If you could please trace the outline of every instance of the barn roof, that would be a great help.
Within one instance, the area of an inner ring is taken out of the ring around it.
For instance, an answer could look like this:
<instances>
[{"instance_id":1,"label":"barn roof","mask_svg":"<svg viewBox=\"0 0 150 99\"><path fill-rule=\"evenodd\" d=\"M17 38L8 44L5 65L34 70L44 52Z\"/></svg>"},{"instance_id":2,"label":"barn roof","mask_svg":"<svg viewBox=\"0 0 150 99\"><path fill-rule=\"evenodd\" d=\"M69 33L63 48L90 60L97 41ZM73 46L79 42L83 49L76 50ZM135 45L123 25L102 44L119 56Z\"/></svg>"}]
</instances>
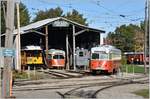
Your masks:
<instances>
[{"instance_id":1,"label":"barn roof","mask_svg":"<svg viewBox=\"0 0 150 99\"><path fill-rule=\"evenodd\" d=\"M59 20L63 20L73 25L78 26L85 29L89 29L89 31L97 32L104 33L105 33L105 31L98 29L93 28L83 25L82 25L78 23L67 19L62 17L58 17L56 18L52 18L46 19L39 21L38 21L34 23L32 23L26 26L21 27L20 29L20 33L23 34L29 33L31 30L42 28L42 27L50 24L54 22L55 21ZM17 30L18 29L14 30L14 34L17 34ZM2 36L5 35L4 33Z\"/></svg>"}]
</instances>

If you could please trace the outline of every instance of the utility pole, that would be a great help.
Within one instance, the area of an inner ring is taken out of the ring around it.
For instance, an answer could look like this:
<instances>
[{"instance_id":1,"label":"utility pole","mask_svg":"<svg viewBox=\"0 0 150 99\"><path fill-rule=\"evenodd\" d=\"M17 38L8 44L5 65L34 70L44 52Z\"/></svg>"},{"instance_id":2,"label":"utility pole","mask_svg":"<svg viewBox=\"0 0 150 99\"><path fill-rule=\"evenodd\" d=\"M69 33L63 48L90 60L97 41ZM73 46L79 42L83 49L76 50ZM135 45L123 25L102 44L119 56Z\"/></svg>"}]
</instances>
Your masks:
<instances>
[{"instance_id":1,"label":"utility pole","mask_svg":"<svg viewBox=\"0 0 150 99\"><path fill-rule=\"evenodd\" d=\"M6 50L2 52L5 53L4 58L5 56L4 63L3 73L2 86L2 98L9 98L11 96L12 80L12 73L11 68L13 64L12 55L10 55L10 53L12 54L13 39L14 23L14 0L7 0L7 7L6 22L6 27L5 42L5 48Z\"/></svg>"},{"instance_id":2,"label":"utility pole","mask_svg":"<svg viewBox=\"0 0 150 99\"><path fill-rule=\"evenodd\" d=\"M147 40L148 32L148 18L147 20L148 16L148 0L146 0L145 5L145 22L144 20L145 24L145 33L144 37L145 35L144 40L144 71L145 75L147 72L146 65L147 65L146 61L147 57L147 50L148 52L147 48L147 44L148 40L147 42L148 38Z\"/></svg>"},{"instance_id":3,"label":"utility pole","mask_svg":"<svg viewBox=\"0 0 150 99\"><path fill-rule=\"evenodd\" d=\"M150 34L149 36L150 32L150 0L148 0L148 29L149 27L148 37L149 43L148 50L149 54L148 52L149 56L149 61L148 59L149 63L149 69L150 67Z\"/></svg>"},{"instance_id":4,"label":"utility pole","mask_svg":"<svg viewBox=\"0 0 150 99\"><path fill-rule=\"evenodd\" d=\"M0 68L0 92L1 92L1 90L2 88L1 87L2 86L2 82L1 81L3 80L1 79L2 78L2 75L1 74L2 74L2 69ZM0 49L1 49L1 25L0 25ZM1 11L2 11L1 9L2 9L2 7L0 7L0 10L1 10L0 12L0 16L1 16ZM3 64L1 63L3 61L0 59L0 64ZM2 3L0 2L0 6L2 6ZM1 93L0 93L0 98L1 98ZM0 20L0 23L1 23L1 20ZM0 18L0 19L2 19ZM1 54L1 52L0 53Z\"/></svg>"},{"instance_id":5,"label":"utility pole","mask_svg":"<svg viewBox=\"0 0 150 99\"><path fill-rule=\"evenodd\" d=\"M17 70L21 70L21 47L20 34L20 17L19 6L19 2L20 1L16 2L17 14L17 37L16 35L17 40L16 45L17 55L16 59L17 61L16 68Z\"/></svg>"}]
</instances>

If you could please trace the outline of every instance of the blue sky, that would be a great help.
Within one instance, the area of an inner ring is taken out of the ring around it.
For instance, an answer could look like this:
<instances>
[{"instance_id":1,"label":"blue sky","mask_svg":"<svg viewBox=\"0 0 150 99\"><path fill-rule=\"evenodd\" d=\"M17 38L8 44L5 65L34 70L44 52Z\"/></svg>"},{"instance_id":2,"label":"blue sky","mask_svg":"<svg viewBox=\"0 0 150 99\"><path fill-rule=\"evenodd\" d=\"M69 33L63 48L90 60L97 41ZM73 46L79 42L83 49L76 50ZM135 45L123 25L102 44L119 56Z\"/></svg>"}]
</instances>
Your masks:
<instances>
[{"instance_id":1,"label":"blue sky","mask_svg":"<svg viewBox=\"0 0 150 99\"><path fill-rule=\"evenodd\" d=\"M87 20L89 24L90 27L101 29L106 31L106 34L102 35L105 36L106 36L107 33L111 31L114 31L116 27L117 27L123 24L130 24L130 23L139 25L140 22L144 20L144 16L145 0L21 0L27 7L30 13L32 18L34 17L36 12L39 10L45 10L51 8L55 8L59 6L63 9L64 13L71 11L73 9L75 9L82 13L85 18L87 18Z\"/></svg>"}]
</instances>

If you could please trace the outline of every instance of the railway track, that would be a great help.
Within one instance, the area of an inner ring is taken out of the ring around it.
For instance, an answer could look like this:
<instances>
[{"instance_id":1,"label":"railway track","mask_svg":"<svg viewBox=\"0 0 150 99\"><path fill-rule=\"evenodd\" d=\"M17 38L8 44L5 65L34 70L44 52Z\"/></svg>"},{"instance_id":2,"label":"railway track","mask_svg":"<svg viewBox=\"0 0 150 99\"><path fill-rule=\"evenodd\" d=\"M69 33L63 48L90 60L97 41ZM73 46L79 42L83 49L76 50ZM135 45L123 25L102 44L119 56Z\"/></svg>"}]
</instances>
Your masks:
<instances>
[{"instance_id":1,"label":"railway track","mask_svg":"<svg viewBox=\"0 0 150 99\"><path fill-rule=\"evenodd\" d=\"M79 75L74 75L70 74L71 72L66 73L68 72L64 73L59 71L60 72L57 71L49 70L47 71L39 71L37 72L42 72L46 74L48 74L48 77L49 75L51 79L63 79L76 78L80 78L84 76L84 75L76 73L73 74L77 74ZM18 81L15 81L15 85L18 86L33 85L38 85L48 83L53 83L60 82L58 80L54 81L56 80L52 81L44 81L46 82L39 80L34 81L30 80L22 80Z\"/></svg>"},{"instance_id":2,"label":"railway track","mask_svg":"<svg viewBox=\"0 0 150 99\"><path fill-rule=\"evenodd\" d=\"M63 99L68 98L96 98L97 94L102 91L104 90L108 90L107 89L115 87L120 86L131 84L144 84L149 82L149 81L148 77L147 79L141 78L134 79L136 78L132 79L125 79L120 81L114 82L106 82L102 84L103 83L96 84L86 85L78 87L68 91L63 94L57 91L56 93L60 95ZM84 91L84 89L95 87L99 87L100 85L102 88L96 90Z\"/></svg>"},{"instance_id":3,"label":"railway track","mask_svg":"<svg viewBox=\"0 0 150 99\"><path fill-rule=\"evenodd\" d=\"M41 82L43 83L36 81L38 82L30 82L18 85L17 86L19 87L13 90L17 91L25 91L40 90L47 90L51 89L52 90L59 89L74 88L67 93L71 93L76 90L89 87L100 86L106 86L110 85L115 84L119 85L121 81L122 82L126 82L124 83L128 82L126 83L130 82L131 84L134 80L134 82L138 81L142 79L142 80L146 80L142 77L138 77L133 79L132 78L128 79L122 79L110 80L106 80L102 81L99 79L93 79L95 80L99 80L96 82L93 81L89 82L91 80L84 80L84 78L82 82L77 80L63 80L65 81L58 80L47 82ZM74 82L79 82L77 83L72 83ZM41 85L44 83L46 85ZM30 85L28 86L23 86L25 85ZM65 96L67 94L66 92ZM39 84L38 86L36 85ZM65 83L66 82L68 83Z\"/></svg>"},{"instance_id":4,"label":"railway track","mask_svg":"<svg viewBox=\"0 0 150 99\"><path fill-rule=\"evenodd\" d=\"M59 79L64 79L63 81L66 79L76 78L80 78L85 77L84 73L82 72L83 73L79 73L79 75L73 75L69 73L73 73L78 74L78 72L70 71L64 72L66 73L58 71L49 70L47 71L37 71L39 72L43 72L49 75L49 76L53 76L51 77L56 79L54 80L50 80L52 81L46 80L32 80L34 81L30 80L25 80L21 81L23 80L17 81L16 80L15 85L19 86L32 85L38 85L48 83L53 83L60 82ZM142 76L140 76L132 78L128 77L122 78L116 78L111 75L106 75L108 76L103 75L99 75L96 77L105 77L103 78L99 78L91 79L95 81L102 80L117 79L121 80L120 79L124 80L128 79L126 80L131 79L140 79L144 77ZM82 79L77 79L79 80L74 80L78 82L87 81L87 82L90 80L86 79L84 80ZM88 76L86 72L86 77L88 77L92 75L88 74ZM73 82L75 81L73 80L72 80ZM97 76L92 76L95 77Z\"/></svg>"},{"instance_id":5,"label":"railway track","mask_svg":"<svg viewBox=\"0 0 150 99\"><path fill-rule=\"evenodd\" d=\"M48 75L52 77L50 78L59 79L64 79L75 78L79 78L85 76L83 74L79 73L71 72L67 71L63 72L54 70L49 70L45 71L40 71L38 72L42 72L46 74L50 74ZM73 75L73 73L76 74L76 75ZM77 74L78 74L79 75L77 75Z\"/></svg>"},{"instance_id":6,"label":"railway track","mask_svg":"<svg viewBox=\"0 0 150 99\"><path fill-rule=\"evenodd\" d=\"M22 81L17 82L15 87L13 89L14 92L18 92L22 91L23 93L26 92L35 92L39 91L40 92L44 91L49 91L64 99L69 98L99 98L96 96L99 96L99 93L103 91L114 87L127 85L130 84L143 84L148 83L148 76L138 75L133 77L129 76L123 77L125 78L120 78L116 77L116 79L113 75L101 76L94 76L90 75L83 77L82 76L84 76L84 74L79 76L81 76L81 77L75 77L78 75L73 75L67 72L57 71L49 70L44 72L49 75L53 75L55 79L49 79L33 81L26 81L20 82Z\"/></svg>"},{"instance_id":7,"label":"railway track","mask_svg":"<svg viewBox=\"0 0 150 99\"><path fill-rule=\"evenodd\" d=\"M53 74L51 75L55 75L59 78L60 77L62 79L75 78L80 78L84 76L85 75L81 74L75 73L79 75L73 75L70 73L66 72L64 73L62 72L49 70L48 73Z\"/></svg>"}]
</instances>

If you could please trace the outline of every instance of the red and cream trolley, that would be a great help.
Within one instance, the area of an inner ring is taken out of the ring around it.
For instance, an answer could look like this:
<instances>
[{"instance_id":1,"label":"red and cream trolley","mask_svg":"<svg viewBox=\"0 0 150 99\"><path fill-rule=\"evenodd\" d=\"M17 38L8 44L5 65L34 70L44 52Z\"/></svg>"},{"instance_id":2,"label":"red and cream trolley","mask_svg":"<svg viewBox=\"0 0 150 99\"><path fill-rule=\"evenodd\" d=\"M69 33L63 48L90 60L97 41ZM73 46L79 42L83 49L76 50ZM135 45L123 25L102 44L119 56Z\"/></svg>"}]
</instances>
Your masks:
<instances>
[{"instance_id":1,"label":"red and cream trolley","mask_svg":"<svg viewBox=\"0 0 150 99\"><path fill-rule=\"evenodd\" d=\"M61 50L54 49L50 49L49 51L48 49L48 57L47 61L48 65L48 68L52 68L56 67L57 69L57 67L60 68L58 67L63 68L65 67L65 51Z\"/></svg>"},{"instance_id":2,"label":"red and cream trolley","mask_svg":"<svg viewBox=\"0 0 150 99\"><path fill-rule=\"evenodd\" d=\"M90 71L93 72L101 71L105 71L109 73L111 73L116 72L121 64L121 50L118 49L113 46L109 45L102 45L98 47L95 47L91 48L91 52L90 65Z\"/></svg>"}]
</instances>

